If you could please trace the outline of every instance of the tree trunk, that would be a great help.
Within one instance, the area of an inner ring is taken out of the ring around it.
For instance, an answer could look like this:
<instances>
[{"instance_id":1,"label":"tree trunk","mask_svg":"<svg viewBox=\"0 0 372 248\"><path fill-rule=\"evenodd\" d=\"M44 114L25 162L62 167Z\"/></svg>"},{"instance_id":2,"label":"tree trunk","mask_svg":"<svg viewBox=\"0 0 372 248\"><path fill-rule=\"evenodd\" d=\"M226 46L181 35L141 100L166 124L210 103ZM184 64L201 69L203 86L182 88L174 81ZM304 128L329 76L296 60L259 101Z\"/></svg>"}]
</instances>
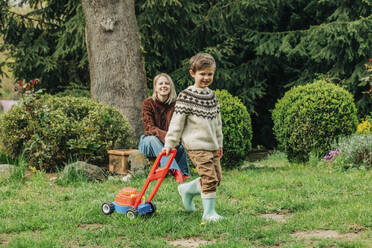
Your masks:
<instances>
[{"instance_id":1,"label":"tree trunk","mask_svg":"<svg viewBox=\"0 0 372 248\"><path fill-rule=\"evenodd\" d=\"M134 0L82 0L83 11L85 16L86 30L86 38L90 70L91 88L91 94L92 98L109 105L116 107L129 121L137 137L143 133L143 126L141 120L141 109L142 103L147 93L146 80L143 61L140 50L140 41L138 28L135 13Z\"/></svg>"}]
</instances>

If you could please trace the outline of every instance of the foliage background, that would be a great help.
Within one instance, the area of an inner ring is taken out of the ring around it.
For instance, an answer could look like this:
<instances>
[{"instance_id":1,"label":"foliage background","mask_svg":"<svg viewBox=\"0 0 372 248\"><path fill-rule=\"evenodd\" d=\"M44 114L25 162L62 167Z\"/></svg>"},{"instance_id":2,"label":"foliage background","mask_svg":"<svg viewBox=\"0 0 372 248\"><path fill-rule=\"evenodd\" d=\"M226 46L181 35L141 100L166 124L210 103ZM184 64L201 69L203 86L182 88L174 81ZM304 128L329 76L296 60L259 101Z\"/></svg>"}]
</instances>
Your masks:
<instances>
[{"instance_id":1,"label":"foliage background","mask_svg":"<svg viewBox=\"0 0 372 248\"><path fill-rule=\"evenodd\" d=\"M331 144L340 137L349 135L355 132L357 127L357 111L351 94L339 86L327 82L323 80L318 81L310 84L294 87L290 90L277 102L273 111L272 116L274 123L274 133L278 142L279 148L286 152L290 159L295 159L304 161L308 160L310 151L321 157L329 152L331 148Z\"/></svg>"},{"instance_id":2,"label":"foliage background","mask_svg":"<svg viewBox=\"0 0 372 248\"><path fill-rule=\"evenodd\" d=\"M20 156L24 156L30 166L47 171L54 171L63 167L69 162L78 160L96 164L101 166L106 164L108 160L107 150L122 148L129 148L133 147L133 131L130 126L128 120L122 116L120 112L113 107L102 104L88 98L80 97L57 97L48 95L44 95L41 99L32 99L31 106L25 100L18 106L14 106L0 118L0 151L9 157L15 159Z\"/></svg>"},{"instance_id":3,"label":"foliage background","mask_svg":"<svg viewBox=\"0 0 372 248\"><path fill-rule=\"evenodd\" d=\"M152 77L159 72L168 72L176 83L178 91L193 83L187 72L187 60L196 53L202 51L211 53L216 59L218 68L212 89L225 89L242 100L252 116L253 134L253 145L261 144L270 147L276 146L272 130L271 112L276 102L292 86L310 83L316 79L324 78L349 90L354 96L358 110L359 117L365 117L372 106L371 96L362 92L370 90L370 86L365 82L359 80L366 75L364 65L372 54L372 2L367 0L343 0L335 1L303 0L263 1L247 0L210 0L206 1L194 0L185 1L173 0L135 0L137 17L141 33L142 49L150 89ZM49 93L55 93L66 88L89 88L88 63L84 39L84 18L79 0L28 0L31 11L24 15L17 14L14 8L9 7L9 0L0 2L0 33L4 39L2 50L7 50L9 55L15 61L8 61L15 77L27 80L38 77Z\"/></svg>"},{"instance_id":4,"label":"foliage background","mask_svg":"<svg viewBox=\"0 0 372 248\"><path fill-rule=\"evenodd\" d=\"M252 149L252 128L250 116L246 108L238 97L234 97L225 90L216 90L215 92L218 98L220 106L220 112L222 121L223 143L223 156L221 160L221 166L228 168L236 167L246 160L248 152Z\"/></svg>"}]
</instances>

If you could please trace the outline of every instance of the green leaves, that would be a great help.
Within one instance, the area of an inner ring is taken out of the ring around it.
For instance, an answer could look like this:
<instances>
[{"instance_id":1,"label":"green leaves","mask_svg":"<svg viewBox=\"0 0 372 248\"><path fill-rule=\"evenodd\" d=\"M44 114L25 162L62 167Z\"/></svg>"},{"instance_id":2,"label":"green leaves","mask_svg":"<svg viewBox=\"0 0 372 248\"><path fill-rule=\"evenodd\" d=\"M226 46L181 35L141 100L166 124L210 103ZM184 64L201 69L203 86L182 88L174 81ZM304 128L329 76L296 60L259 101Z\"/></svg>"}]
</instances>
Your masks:
<instances>
[{"instance_id":1,"label":"green leaves","mask_svg":"<svg viewBox=\"0 0 372 248\"><path fill-rule=\"evenodd\" d=\"M203 51L211 53L216 58L217 68L213 88L224 89L239 97L250 112L257 114L253 116L256 132L261 133L264 126L269 129L269 110L273 108L276 100L290 87L311 82L321 75L327 75L334 82L341 85L354 94L361 117L366 114L366 109L371 107L372 101L360 94L368 88L364 87L356 84L363 75L363 66L372 49L371 29L372 23L370 3L355 0L351 6L348 1L320 1L288 0L275 2L266 0L260 1L246 0L206 2L188 1L180 9L163 0L161 5L148 0L136 1L137 6L141 6L137 12L138 22L141 30L146 69L150 88L152 77L160 72L169 72L176 83L177 90L181 90L192 83L188 75L187 60L197 52ZM255 135L256 142L272 146L266 135Z\"/></svg>"},{"instance_id":2,"label":"green leaves","mask_svg":"<svg viewBox=\"0 0 372 248\"><path fill-rule=\"evenodd\" d=\"M10 157L15 158L24 150L24 155L30 165L36 168L50 171L60 167L71 158L100 164L105 162L107 158L107 150L118 148L128 148L133 146L133 134L128 121L113 107L104 105L87 98L45 96L37 102L38 106L42 104L43 108L39 108L31 115L28 113L26 105L13 107L10 111L4 114L0 120L0 140L1 150Z\"/></svg>"},{"instance_id":3,"label":"green leaves","mask_svg":"<svg viewBox=\"0 0 372 248\"><path fill-rule=\"evenodd\" d=\"M351 1L286 0L279 1L263 0L234 0L208 1L190 0L186 1L174 0L139 0L135 2L137 20L141 35L141 49L143 53L149 88L152 88L152 78L161 71L172 75L178 92L192 83L188 73L188 59L198 52L209 52L216 58L217 68L213 89L226 89L233 95L239 97L252 115L256 143L272 146L273 142L265 130L271 130L270 109L274 108L276 100L283 96L286 90L291 87L308 83L316 79L327 77L333 82L353 93L361 117L365 116L372 107L372 99L361 92L369 90L368 85L359 84L359 79L365 77L364 66L372 52L372 9L371 1L361 0ZM15 77L29 79L40 77L43 83L42 87L50 93L55 93L71 85L89 86L89 73L84 31L84 19L79 0L29 0L31 14L22 14L9 7L9 1L0 1L0 33L4 39L4 48L15 61L7 60L8 65L13 69ZM38 7L42 3L43 8Z\"/></svg>"},{"instance_id":4,"label":"green leaves","mask_svg":"<svg viewBox=\"0 0 372 248\"><path fill-rule=\"evenodd\" d=\"M7 64L11 69L15 78L23 78L27 80L37 77L41 79L43 87L50 93L54 93L59 91L71 83L79 84L84 86L89 85L89 77L87 56L85 44L84 20L79 0L47 1L39 0L25 1L29 4L27 8L23 9L9 6L11 1L5 1L0 7L0 34L4 40L4 50L7 50Z\"/></svg>"},{"instance_id":5,"label":"green leaves","mask_svg":"<svg viewBox=\"0 0 372 248\"><path fill-rule=\"evenodd\" d=\"M342 137L331 146L338 149L340 153L335 159L332 164L339 169L348 169L352 168L365 169L372 169L372 134L370 133L358 134L356 133L347 137Z\"/></svg>"},{"instance_id":6,"label":"green leaves","mask_svg":"<svg viewBox=\"0 0 372 248\"><path fill-rule=\"evenodd\" d=\"M291 159L295 158L301 160L306 160L309 153L314 151L322 155L328 152L334 139L341 136L350 134L355 132L357 123L356 109L354 104L352 95L340 87L324 81L320 80L311 84L295 87L288 91L283 98L278 101L272 114L274 125L273 131L279 143L279 147L287 152Z\"/></svg>"},{"instance_id":7,"label":"green leaves","mask_svg":"<svg viewBox=\"0 0 372 248\"><path fill-rule=\"evenodd\" d=\"M222 158L222 165L227 168L235 167L245 160L247 153L251 150L252 146L251 139L252 141L252 132L251 119L249 114L245 107L242 103L239 98L233 97L230 93L225 90L216 90L216 94L219 100L220 104L220 109L222 122L223 140L223 145L224 155Z\"/></svg>"}]
</instances>

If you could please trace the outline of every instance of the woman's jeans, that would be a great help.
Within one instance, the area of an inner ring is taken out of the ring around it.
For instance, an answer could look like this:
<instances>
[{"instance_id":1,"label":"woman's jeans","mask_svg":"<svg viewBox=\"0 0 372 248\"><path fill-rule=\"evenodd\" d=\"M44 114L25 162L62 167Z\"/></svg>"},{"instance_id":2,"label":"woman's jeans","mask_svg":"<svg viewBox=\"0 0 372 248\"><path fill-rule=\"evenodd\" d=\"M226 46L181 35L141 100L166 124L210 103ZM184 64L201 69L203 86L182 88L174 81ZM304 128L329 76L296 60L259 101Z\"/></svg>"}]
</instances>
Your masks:
<instances>
[{"instance_id":1,"label":"woman's jeans","mask_svg":"<svg viewBox=\"0 0 372 248\"><path fill-rule=\"evenodd\" d=\"M142 135L138 146L139 151L148 157L152 157L153 158L157 157L164 147L164 144L155 136L148 136ZM189 176L188 165L187 155L182 145L181 144L176 147L177 151L175 158L172 163L170 167L170 169L180 170L184 176ZM166 164L169 158L169 156L165 157L162 157L160 164L161 167L165 167Z\"/></svg>"}]
</instances>

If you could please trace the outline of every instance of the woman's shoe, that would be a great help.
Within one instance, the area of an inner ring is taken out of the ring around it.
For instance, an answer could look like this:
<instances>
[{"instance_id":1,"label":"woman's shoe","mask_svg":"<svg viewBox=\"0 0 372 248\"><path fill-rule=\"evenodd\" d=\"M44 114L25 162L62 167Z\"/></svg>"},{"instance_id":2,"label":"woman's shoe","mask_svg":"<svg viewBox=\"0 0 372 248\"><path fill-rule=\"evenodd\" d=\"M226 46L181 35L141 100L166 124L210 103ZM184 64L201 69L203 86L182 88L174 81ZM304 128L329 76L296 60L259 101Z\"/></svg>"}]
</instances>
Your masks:
<instances>
[{"instance_id":1,"label":"woman's shoe","mask_svg":"<svg viewBox=\"0 0 372 248\"><path fill-rule=\"evenodd\" d=\"M190 177L188 176L184 176L180 170L173 170L173 174L175 178L175 181L179 183L183 183L185 180L186 179Z\"/></svg>"}]
</instances>

